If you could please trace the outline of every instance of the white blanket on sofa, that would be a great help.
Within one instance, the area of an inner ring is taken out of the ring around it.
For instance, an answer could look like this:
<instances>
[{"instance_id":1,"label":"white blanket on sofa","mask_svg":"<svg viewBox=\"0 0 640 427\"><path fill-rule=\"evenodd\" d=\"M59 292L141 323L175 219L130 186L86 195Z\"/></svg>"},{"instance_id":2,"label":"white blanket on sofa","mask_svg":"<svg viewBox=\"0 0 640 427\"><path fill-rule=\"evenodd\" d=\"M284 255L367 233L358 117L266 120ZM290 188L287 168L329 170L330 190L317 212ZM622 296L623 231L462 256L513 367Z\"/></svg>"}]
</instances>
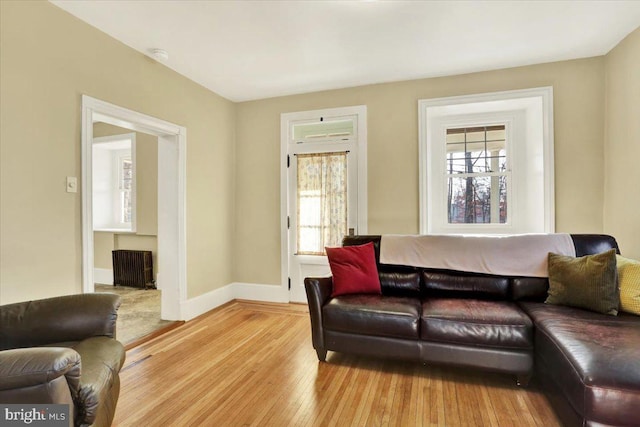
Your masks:
<instances>
[{"instance_id":1,"label":"white blanket on sofa","mask_svg":"<svg viewBox=\"0 0 640 427\"><path fill-rule=\"evenodd\" d=\"M549 252L575 257L575 248L570 234L531 234L500 236L424 235L382 235L380 246L380 263L439 269L444 269L498 275L536 277L548 277L547 257Z\"/></svg>"}]
</instances>

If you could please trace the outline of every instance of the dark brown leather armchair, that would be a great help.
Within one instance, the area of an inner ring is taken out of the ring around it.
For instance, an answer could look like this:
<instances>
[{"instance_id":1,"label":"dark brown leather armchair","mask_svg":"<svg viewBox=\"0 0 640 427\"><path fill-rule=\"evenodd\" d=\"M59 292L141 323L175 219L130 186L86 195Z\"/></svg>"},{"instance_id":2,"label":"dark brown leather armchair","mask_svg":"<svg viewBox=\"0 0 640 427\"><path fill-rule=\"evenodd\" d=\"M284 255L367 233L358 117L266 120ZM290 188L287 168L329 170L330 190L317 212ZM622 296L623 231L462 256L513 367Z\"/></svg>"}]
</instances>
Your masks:
<instances>
[{"instance_id":1,"label":"dark brown leather armchair","mask_svg":"<svg viewBox=\"0 0 640 427\"><path fill-rule=\"evenodd\" d=\"M65 296L0 306L0 403L61 403L70 405L70 413L76 426L110 426L114 415L120 388L119 372L124 362L125 354L123 345L115 339L117 312L120 305L120 297L114 294L97 293Z\"/></svg>"}]
</instances>

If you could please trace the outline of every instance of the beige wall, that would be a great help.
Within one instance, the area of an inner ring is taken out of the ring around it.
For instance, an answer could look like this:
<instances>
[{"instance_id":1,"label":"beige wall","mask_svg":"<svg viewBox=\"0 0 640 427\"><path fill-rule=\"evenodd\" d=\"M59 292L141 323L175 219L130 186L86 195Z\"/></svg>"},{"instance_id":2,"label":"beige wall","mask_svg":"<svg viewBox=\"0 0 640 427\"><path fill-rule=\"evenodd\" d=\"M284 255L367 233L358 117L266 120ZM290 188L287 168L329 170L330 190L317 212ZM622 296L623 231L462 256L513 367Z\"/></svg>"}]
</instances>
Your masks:
<instances>
[{"instance_id":1,"label":"beige wall","mask_svg":"<svg viewBox=\"0 0 640 427\"><path fill-rule=\"evenodd\" d=\"M115 237L114 233L108 232L94 232L94 267L100 269L112 269L112 252L115 248Z\"/></svg>"},{"instance_id":2,"label":"beige wall","mask_svg":"<svg viewBox=\"0 0 640 427\"><path fill-rule=\"evenodd\" d=\"M84 94L184 126L188 129L187 154L187 296L191 298L231 283L234 177L235 105L95 29L47 2L2 2L0 6L0 168L1 172L0 229L0 303L4 303L81 292L81 193L65 193L65 176L81 177L80 140L81 98Z\"/></svg>"},{"instance_id":3,"label":"beige wall","mask_svg":"<svg viewBox=\"0 0 640 427\"><path fill-rule=\"evenodd\" d=\"M418 100L459 95L547 86L554 87L556 227L559 232L602 232L603 175L604 59L600 57L464 75L382 84L241 103L237 107L237 179L236 200L237 223L234 277L239 282L275 284L280 283L280 113L365 104L368 109L368 223L370 233L417 233L419 229L418 152Z\"/></svg>"},{"instance_id":4,"label":"beige wall","mask_svg":"<svg viewBox=\"0 0 640 427\"><path fill-rule=\"evenodd\" d=\"M606 92L605 138L605 167L604 232L616 237L624 255L640 260L640 28L629 35L605 56Z\"/></svg>"},{"instance_id":5,"label":"beige wall","mask_svg":"<svg viewBox=\"0 0 640 427\"><path fill-rule=\"evenodd\" d=\"M370 233L416 233L418 229L418 134L417 101L421 99L544 86L554 86L557 231L570 232L609 232L617 237L625 254L640 257L637 217L638 197L632 191L639 180L636 164L621 168L638 158L638 30L607 56L456 76L375 85L234 104L131 49L46 2L0 2L0 236L0 303L81 292L81 193L65 193L65 176L81 176L80 145L81 94L85 94L187 127L187 250L188 298L192 298L233 282L276 284L280 283L280 113L363 104L368 106L368 213Z\"/></svg>"}]
</instances>

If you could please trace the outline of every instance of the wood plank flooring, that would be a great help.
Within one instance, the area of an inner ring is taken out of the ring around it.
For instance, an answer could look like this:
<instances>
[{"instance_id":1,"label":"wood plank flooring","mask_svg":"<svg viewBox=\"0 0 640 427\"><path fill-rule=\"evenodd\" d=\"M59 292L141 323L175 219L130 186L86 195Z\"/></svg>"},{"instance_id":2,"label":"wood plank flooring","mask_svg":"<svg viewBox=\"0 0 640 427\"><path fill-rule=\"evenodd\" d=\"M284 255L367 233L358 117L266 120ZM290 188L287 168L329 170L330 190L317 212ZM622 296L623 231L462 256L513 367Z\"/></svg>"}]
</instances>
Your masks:
<instances>
[{"instance_id":1,"label":"wood plank flooring","mask_svg":"<svg viewBox=\"0 0 640 427\"><path fill-rule=\"evenodd\" d=\"M311 344L309 315L306 305L286 304L268 304L234 301L127 352L127 360L121 372L122 387L113 426L473 426L530 426L551 427L560 425L543 394L534 387L518 388L512 376L463 369L360 357L329 352L327 363L319 363Z\"/></svg>"}]
</instances>

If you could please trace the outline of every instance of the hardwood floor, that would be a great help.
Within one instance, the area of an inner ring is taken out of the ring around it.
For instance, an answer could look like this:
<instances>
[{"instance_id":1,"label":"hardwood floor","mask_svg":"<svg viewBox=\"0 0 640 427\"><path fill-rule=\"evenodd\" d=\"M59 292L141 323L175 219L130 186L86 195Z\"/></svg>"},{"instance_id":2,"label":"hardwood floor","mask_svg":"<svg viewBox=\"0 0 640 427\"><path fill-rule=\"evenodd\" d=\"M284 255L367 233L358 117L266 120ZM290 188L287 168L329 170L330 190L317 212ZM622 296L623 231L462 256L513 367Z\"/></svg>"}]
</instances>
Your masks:
<instances>
[{"instance_id":1,"label":"hardwood floor","mask_svg":"<svg viewBox=\"0 0 640 427\"><path fill-rule=\"evenodd\" d=\"M469 370L359 357L329 352L327 363L319 363L312 347L307 306L291 304L268 304L234 301L129 351L121 375L122 387L113 426L436 426L560 426L543 394L534 387L518 388L512 376Z\"/></svg>"}]
</instances>

